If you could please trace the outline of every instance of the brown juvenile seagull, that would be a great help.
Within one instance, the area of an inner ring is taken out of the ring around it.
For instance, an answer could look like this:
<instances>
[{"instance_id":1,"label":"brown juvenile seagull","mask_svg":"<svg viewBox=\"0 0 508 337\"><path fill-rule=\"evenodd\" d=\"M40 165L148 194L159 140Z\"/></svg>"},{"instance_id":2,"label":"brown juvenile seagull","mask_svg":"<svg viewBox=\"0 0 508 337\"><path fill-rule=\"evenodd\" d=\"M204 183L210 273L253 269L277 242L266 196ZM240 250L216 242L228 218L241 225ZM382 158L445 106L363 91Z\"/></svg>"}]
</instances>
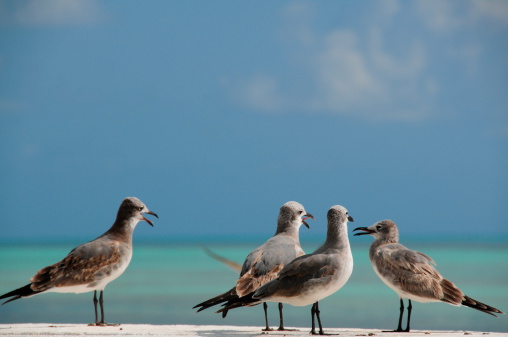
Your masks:
<instances>
[{"instance_id":1,"label":"brown juvenile seagull","mask_svg":"<svg viewBox=\"0 0 508 337\"><path fill-rule=\"evenodd\" d=\"M104 318L103 292L106 285L121 275L126 269L132 257L132 239L133 231L139 221L146 221L152 226L152 222L144 217L143 212L158 217L156 213L152 212L138 199L134 197L128 197L123 200L118 211L116 221L108 231L94 240L83 244L76 247L62 260L37 272L30 280L30 284L0 296L0 299L9 298L4 304L24 297L28 297L45 292L72 293L81 293L94 291L95 325L106 325ZM99 301L101 312L101 321L98 320L97 305ZM97 291L100 291L100 297L97 301Z\"/></svg>"},{"instance_id":2,"label":"brown juvenile seagull","mask_svg":"<svg viewBox=\"0 0 508 337\"><path fill-rule=\"evenodd\" d=\"M354 235L373 235L375 240L370 247L369 256L374 270L383 282L400 296L400 312L398 326L395 332L410 332L410 320L412 307L411 300L424 303L429 302L443 302L457 306L464 305L497 317L494 313L504 314L500 310L475 300L467 296L451 282L443 277L435 268L436 263L428 256L420 252L411 250L399 243L399 235L397 225L392 220L382 220L369 227L358 227L353 231L363 231ZM404 309L403 298L408 299L408 314L406 330L403 330L401 325Z\"/></svg>"},{"instance_id":3,"label":"brown juvenile seagull","mask_svg":"<svg viewBox=\"0 0 508 337\"><path fill-rule=\"evenodd\" d=\"M307 213L302 205L297 202L289 201L280 208L277 225L277 229L275 235L248 255L243 264L239 279L234 287L228 291L215 297L194 306L193 309L199 307L198 312L221 303L227 303L251 294L264 284L277 277L281 269L289 262L295 258L304 254L299 241L299 228L303 224L309 229L309 225L304 221L308 218L314 219L312 215ZM286 330L284 327L282 310L283 308L282 303L279 303L280 326L277 330ZM267 313L267 306L264 302L264 310L266 326L264 330L267 331L271 330L268 324ZM227 310L222 313L224 318L227 314Z\"/></svg>"}]
</instances>

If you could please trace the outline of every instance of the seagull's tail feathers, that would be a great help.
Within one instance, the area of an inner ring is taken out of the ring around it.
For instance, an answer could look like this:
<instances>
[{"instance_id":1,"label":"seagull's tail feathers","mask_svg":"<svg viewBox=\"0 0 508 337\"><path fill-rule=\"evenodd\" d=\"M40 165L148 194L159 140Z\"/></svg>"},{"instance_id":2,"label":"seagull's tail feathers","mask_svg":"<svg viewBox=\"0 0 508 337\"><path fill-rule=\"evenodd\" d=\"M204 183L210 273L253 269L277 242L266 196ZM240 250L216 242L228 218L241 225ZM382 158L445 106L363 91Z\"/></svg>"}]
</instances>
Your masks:
<instances>
[{"instance_id":1,"label":"seagull's tail feathers","mask_svg":"<svg viewBox=\"0 0 508 337\"><path fill-rule=\"evenodd\" d=\"M468 296L464 296L464 300L462 301L462 305L481 311L496 317L498 316L493 313L501 314L505 314L504 313L498 309L478 301L473 299Z\"/></svg>"},{"instance_id":2,"label":"seagull's tail feathers","mask_svg":"<svg viewBox=\"0 0 508 337\"><path fill-rule=\"evenodd\" d=\"M249 307L257 305L263 302L258 299L254 299L253 296L254 292L252 292L242 297L238 297L231 299L222 305L224 307L216 312L218 313L222 313L222 317L225 318L229 310L241 307L245 307L245 306Z\"/></svg>"},{"instance_id":3,"label":"seagull's tail feathers","mask_svg":"<svg viewBox=\"0 0 508 337\"><path fill-rule=\"evenodd\" d=\"M194 306L193 309L199 308L200 309L196 312L199 312L213 306L238 298L238 296L236 293L236 288L234 287L228 291L215 297L205 301L201 303Z\"/></svg>"},{"instance_id":4,"label":"seagull's tail feathers","mask_svg":"<svg viewBox=\"0 0 508 337\"><path fill-rule=\"evenodd\" d=\"M11 298L4 302L2 305L15 300L19 299L23 297L29 297L37 294L41 292L42 291L34 291L31 287L32 283L31 283L12 291L0 296L0 299L3 299L11 297Z\"/></svg>"}]
</instances>

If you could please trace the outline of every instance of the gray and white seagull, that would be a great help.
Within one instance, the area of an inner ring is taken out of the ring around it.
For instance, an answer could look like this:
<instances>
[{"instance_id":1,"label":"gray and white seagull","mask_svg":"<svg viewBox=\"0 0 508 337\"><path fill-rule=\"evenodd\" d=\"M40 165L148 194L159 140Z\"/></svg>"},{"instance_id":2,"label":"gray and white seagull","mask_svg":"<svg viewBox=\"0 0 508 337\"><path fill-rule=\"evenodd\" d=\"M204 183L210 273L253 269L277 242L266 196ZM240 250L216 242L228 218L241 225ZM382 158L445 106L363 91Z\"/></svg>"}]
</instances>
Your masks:
<instances>
[{"instance_id":1,"label":"gray and white seagull","mask_svg":"<svg viewBox=\"0 0 508 337\"><path fill-rule=\"evenodd\" d=\"M370 260L374 270L382 281L400 296L400 310L398 326L394 332L409 332L412 306L411 300L424 303L431 302L442 302L457 306L464 305L497 317L494 313L504 314L500 310L466 296L456 285L444 278L436 269L434 260L423 253L409 249L399 243L399 233L396 224L390 220L382 220L369 227L358 227L353 231L363 231L354 235L373 235L374 240L370 247L369 254ZM406 329L402 329L402 320L404 309L403 298L408 299L408 313Z\"/></svg>"},{"instance_id":2,"label":"gray and white seagull","mask_svg":"<svg viewBox=\"0 0 508 337\"><path fill-rule=\"evenodd\" d=\"M353 267L353 259L348 238L347 227L347 221L354 221L343 206L337 205L330 208L327 215L328 221L328 227L326 240L323 245L311 254L301 256L286 265L280 272L278 277L260 287L251 295L224 304L224 308L218 311L219 312L245 306L252 306L266 301L287 303L296 306L302 306L313 304L311 311L312 327L311 334L315 335L315 317L317 317L320 336L325 334L322 327L318 302L336 292L345 285L352 273Z\"/></svg>"},{"instance_id":3,"label":"gray and white seagull","mask_svg":"<svg viewBox=\"0 0 508 337\"><path fill-rule=\"evenodd\" d=\"M262 285L277 277L284 266L295 258L304 254L299 241L299 229L303 223L308 229L309 227L305 220L314 217L305 211L304 207L300 203L293 201L289 201L280 208L275 235L248 255L244 261L240 275L235 286L226 292L194 306L193 309L200 307L198 312L221 303L230 303L244 297L248 297ZM278 330L285 331L282 311L284 306L279 302L279 310L280 324ZM263 306L265 317L265 331L271 330L268 323L267 312L267 306L265 302ZM224 318L227 314L227 310L222 310Z\"/></svg>"},{"instance_id":4,"label":"gray and white seagull","mask_svg":"<svg viewBox=\"0 0 508 337\"><path fill-rule=\"evenodd\" d=\"M139 221L146 221L153 227L152 222L144 217L143 212L158 217L156 213L150 211L139 198L129 197L123 200L119 208L115 222L109 230L94 240L80 245L75 248L62 260L39 271L32 277L27 285L0 296L0 299L9 298L4 304L25 297L29 297L46 292L71 293L82 293L94 291L94 296L93 300L95 313L95 325L106 325L104 316L103 295L104 289L108 283L119 277L127 269L132 257L132 237L134 229ZM97 303L100 303L101 315L101 321L98 320ZM97 301L97 291L100 291L100 297Z\"/></svg>"}]
</instances>

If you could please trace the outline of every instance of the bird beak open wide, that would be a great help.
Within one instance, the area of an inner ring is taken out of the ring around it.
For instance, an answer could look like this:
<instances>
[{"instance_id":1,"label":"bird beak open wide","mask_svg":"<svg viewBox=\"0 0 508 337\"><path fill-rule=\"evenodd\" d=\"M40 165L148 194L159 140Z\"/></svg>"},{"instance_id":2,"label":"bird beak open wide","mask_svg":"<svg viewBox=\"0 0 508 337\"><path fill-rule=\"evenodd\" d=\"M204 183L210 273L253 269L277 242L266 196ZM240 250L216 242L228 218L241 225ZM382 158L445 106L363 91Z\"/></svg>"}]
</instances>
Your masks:
<instances>
[{"instance_id":1,"label":"bird beak open wide","mask_svg":"<svg viewBox=\"0 0 508 337\"><path fill-rule=\"evenodd\" d=\"M364 232L357 233L353 235L356 236L371 234L375 232L367 227L359 227L357 228L356 228L352 231L357 231L359 230Z\"/></svg>"},{"instance_id":2,"label":"bird beak open wide","mask_svg":"<svg viewBox=\"0 0 508 337\"><path fill-rule=\"evenodd\" d=\"M152 221L149 220L144 217L141 219L147 222L147 223L153 227L154 226L152 222ZM152 215L154 216L158 218L159 218L157 214L156 213L151 211L148 211L144 213Z\"/></svg>"},{"instance_id":3,"label":"bird beak open wide","mask_svg":"<svg viewBox=\"0 0 508 337\"><path fill-rule=\"evenodd\" d=\"M308 212L302 220L302 222L309 230L310 228L310 226L304 221L310 218L312 218L314 221L314 216L311 214L309 213Z\"/></svg>"}]
</instances>

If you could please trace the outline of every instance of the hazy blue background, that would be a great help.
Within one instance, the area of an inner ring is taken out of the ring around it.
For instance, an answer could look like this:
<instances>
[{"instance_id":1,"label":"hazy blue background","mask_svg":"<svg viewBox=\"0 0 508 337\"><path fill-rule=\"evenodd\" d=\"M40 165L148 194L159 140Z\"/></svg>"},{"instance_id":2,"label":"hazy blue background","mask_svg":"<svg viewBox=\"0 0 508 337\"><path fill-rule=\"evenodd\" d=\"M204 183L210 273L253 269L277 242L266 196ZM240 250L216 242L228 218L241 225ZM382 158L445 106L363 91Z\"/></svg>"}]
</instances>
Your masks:
<instances>
[{"instance_id":1,"label":"hazy blue background","mask_svg":"<svg viewBox=\"0 0 508 337\"><path fill-rule=\"evenodd\" d=\"M272 235L279 207L288 200L300 201L316 218L311 234L323 237L327 208L343 203L361 226L389 217L398 223L403 234L491 235L508 234L506 215L508 196L508 2L504 1L182 1L128 1L36 0L32 1L0 1L0 187L1 240L31 239L41 242L58 238L81 237L91 239L108 229L124 196L137 196L161 216L154 229L141 225L135 236L149 239L198 235Z\"/></svg>"}]
</instances>

